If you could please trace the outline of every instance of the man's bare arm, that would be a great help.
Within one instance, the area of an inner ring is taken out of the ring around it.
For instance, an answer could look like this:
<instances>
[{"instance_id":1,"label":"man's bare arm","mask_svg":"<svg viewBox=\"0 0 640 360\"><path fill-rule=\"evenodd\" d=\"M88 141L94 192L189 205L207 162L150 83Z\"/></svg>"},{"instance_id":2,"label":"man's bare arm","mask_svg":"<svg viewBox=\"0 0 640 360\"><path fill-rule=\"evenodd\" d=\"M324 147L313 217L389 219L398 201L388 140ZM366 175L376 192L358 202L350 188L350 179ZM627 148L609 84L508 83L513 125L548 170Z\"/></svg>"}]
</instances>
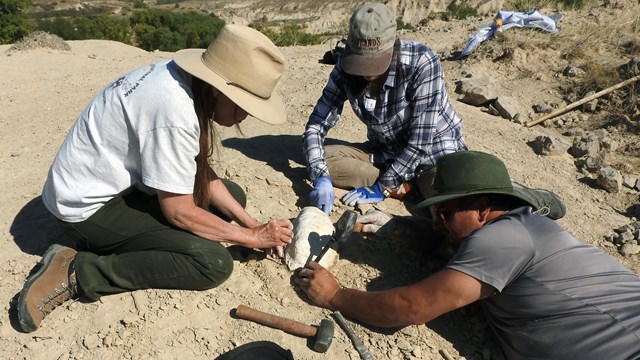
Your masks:
<instances>
[{"instance_id":1,"label":"man's bare arm","mask_svg":"<svg viewBox=\"0 0 640 360\"><path fill-rule=\"evenodd\" d=\"M352 289L344 289L339 286L332 274L317 263L312 262L304 269L299 272L295 281L314 303L320 306L334 310L339 310L346 316L371 325L383 327L391 327L415 324L423 324L445 313L459 308L491 295L494 291L493 287L489 286L470 276L452 269L445 269L412 285L374 292L368 292Z\"/></svg>"}]
</instances>

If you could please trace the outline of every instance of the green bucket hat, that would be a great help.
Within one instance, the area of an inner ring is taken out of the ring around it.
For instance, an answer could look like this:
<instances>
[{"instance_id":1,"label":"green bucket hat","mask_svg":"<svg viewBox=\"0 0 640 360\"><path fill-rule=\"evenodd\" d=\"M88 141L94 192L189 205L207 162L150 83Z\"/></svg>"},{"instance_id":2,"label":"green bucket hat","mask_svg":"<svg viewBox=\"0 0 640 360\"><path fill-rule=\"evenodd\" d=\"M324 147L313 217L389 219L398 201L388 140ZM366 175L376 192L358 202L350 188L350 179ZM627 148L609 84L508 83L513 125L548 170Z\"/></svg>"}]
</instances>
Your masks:
<instances>
[{"instance_id":1,"label":"green bucket hat","mask_svg":"<svg viewBox=\"0 0 640 360\"><path fill-rule=\"evenodd\" d=\"M491 154L475 151L459 151L441 157L438 161L433 187L434 192L432 196L416 205L414 209L421 209L429 206L472 195L487 194L498 194L511 196L530 204L528 199L515 190L505 165L501 160Z\"/></svg>"}]
</instances>

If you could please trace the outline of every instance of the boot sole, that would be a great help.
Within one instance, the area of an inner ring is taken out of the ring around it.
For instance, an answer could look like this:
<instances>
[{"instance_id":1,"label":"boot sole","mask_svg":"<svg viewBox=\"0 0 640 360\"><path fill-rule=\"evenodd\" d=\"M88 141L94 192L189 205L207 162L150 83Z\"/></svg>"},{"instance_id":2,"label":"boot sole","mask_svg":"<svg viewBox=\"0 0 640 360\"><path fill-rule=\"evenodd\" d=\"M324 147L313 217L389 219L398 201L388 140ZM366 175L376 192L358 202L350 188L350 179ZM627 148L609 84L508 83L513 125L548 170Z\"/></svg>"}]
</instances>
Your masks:
<instances>
[{"instance_id":1,"label":"boot sole","mask_svg":"<svg viewBox=\"0 0 640 360\"><path fill-rule=\"evenodd\" d=\"M27 308L25 297L33 284L43 273L47 271L51 264L53 258L63 246L53 243L45 253L43 257L40 261L41 266L39 270L28 279L20 293L17 306L19 322L21 327L24 332L32 332L38 329L33 320Z\"/></svg>"}]
</instances>

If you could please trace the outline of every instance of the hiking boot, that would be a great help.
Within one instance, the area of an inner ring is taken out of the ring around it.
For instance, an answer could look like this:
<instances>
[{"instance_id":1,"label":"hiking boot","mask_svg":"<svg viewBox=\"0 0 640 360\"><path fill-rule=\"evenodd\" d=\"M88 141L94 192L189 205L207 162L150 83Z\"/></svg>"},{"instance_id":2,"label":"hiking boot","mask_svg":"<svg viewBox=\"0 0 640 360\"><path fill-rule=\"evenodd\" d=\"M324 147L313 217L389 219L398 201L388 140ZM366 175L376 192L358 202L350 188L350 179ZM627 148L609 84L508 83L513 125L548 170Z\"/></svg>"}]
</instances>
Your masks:
<instances>
[{"instance_id":1,"label":"hiking boot","mask_svg":"<svg viewBox=\"0 0 640 360\"><path fill-rule=\"evenodd\" d=\"M565 205L558 195L548 190L542 189L532 189L517 183L513 182L513 188L516 193L527 201L533 207L533 213L556 220L562 218L566 213L566 209Z\"/></svg>"},{"instance_id":2,"label":"hiking boot","mask_svg":"<svg viewBox=\"0 0 640 360\"><path fill-rule=\"evenodd\" d=\"M45 253L40 261L41 267L35 274L28 278L20 294L17 305L19 322L24 332L31 332L36 330L44 318L54 309L66 301L79 296L79 290L73 265L77 251L54 243Z\"/></svg>"}]
</instances>

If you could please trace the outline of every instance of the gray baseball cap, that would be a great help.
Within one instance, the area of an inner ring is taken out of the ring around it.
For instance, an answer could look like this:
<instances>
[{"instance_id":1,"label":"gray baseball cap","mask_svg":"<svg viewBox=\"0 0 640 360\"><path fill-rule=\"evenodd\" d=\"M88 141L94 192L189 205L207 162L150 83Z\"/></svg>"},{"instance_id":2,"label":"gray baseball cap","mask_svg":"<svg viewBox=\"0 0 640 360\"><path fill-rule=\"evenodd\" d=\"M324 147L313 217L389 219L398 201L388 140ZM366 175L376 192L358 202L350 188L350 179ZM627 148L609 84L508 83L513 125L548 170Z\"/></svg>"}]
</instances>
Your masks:
<instances>
[{"instance_id":1,"label":"gray baseball cap","mask_svg":"<svg viewBox=\"0 0 640 360\"><path fill-rule=\"evenodd\" d=\"M342 62L342 68L347 74L362 76L375 76L380 75L387 71L392 58L397 26L395 16L391 9L382 3L364 3L356 8L350 20L346 46Z\"/></svg>"}]
</instances>

